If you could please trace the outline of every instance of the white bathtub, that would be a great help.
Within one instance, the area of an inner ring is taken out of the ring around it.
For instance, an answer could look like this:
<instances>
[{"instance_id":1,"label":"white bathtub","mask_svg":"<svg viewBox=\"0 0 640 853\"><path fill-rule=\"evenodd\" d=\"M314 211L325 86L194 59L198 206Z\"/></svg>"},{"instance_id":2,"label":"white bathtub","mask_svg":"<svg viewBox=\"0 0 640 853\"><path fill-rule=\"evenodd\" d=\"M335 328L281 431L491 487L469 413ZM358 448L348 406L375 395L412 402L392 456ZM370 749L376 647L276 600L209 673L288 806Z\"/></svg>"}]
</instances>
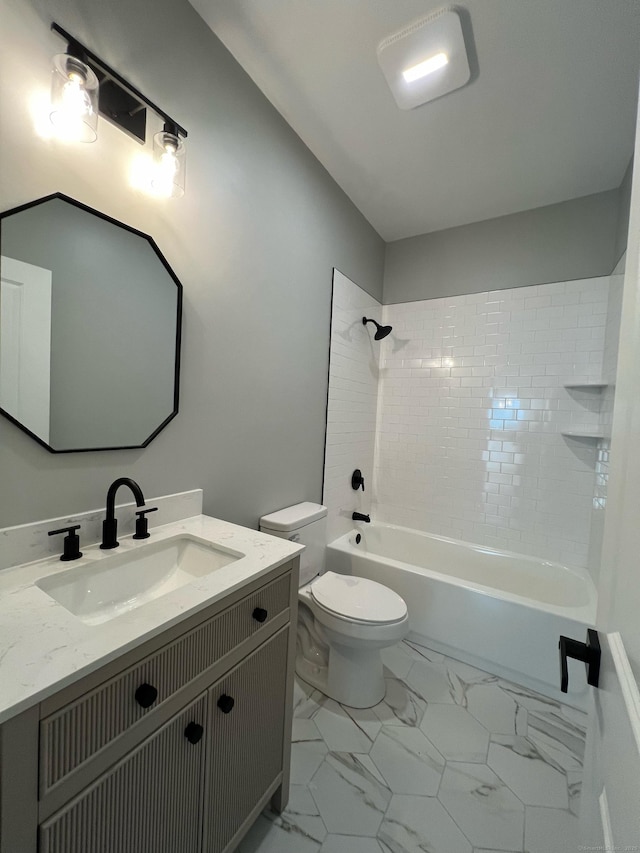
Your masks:
<instances>
[{"instance_id":1,"label":"white bathtub","mask_svg":"<svg viewBox=\"0 0 640 853\"><path fill-rule=\"evenodd\" d=\"M587 571L504 551L500 551L392 525L373 523L363 527L361 543L356 544L356 531L349 533L330 544L327 549L327 568L337 572L366 577L384 584L399 593L407 603L412 637L432 648L547 695L584 709L588 693L583 664L570 660L568 694L560 694L558 640L561 634L585 641L587 627L593 627L596 608L596 590Z\"/></svg>"}]
</instances>

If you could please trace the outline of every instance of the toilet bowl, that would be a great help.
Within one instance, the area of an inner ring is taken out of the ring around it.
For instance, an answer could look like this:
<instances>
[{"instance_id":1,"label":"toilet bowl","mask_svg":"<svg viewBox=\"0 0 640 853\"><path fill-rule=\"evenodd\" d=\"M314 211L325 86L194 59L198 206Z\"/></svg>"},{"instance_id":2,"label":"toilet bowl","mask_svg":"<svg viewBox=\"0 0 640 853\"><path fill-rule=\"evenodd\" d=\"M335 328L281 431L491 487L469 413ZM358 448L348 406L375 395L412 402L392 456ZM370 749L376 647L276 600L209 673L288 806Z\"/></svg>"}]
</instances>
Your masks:
<instances>
[{"instance_id":1,"label":"toilet bowl","mask_svg":"<svg viewBox=\"0 0 640 853\"><path fill-rule=\"evenodd\" d=\"M406 603L398 594L381 584L364 578L324 571L326 507L308 502L262 517L259 528L264 532L296 541L307 546L301 557L300 587L298 597L296 672L302 679L331 698L349 707L368 708L384 699L385 691L381 649L395 644L406 636L409 626Z\"/></svg>"}]
</instances>

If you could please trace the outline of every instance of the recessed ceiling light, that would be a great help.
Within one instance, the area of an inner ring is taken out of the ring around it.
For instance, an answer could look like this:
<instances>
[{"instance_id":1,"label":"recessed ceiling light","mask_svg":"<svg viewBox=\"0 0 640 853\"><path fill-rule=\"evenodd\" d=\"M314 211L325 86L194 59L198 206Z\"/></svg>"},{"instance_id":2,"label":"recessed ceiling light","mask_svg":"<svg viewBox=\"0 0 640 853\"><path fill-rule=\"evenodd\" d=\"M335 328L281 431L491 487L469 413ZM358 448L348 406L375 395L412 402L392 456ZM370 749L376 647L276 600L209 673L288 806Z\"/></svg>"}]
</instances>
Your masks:
<instances>
[{"instance_id":1,"label":"recessed ceiling light","mask_svg":"<svg viewBox=\"0 0 640 853\"><path fill-rule=\"evenodd\" d=\"M432 73L448 64L448 56L444 53L440 52L434 56L407 69L402 72L406 82L413 82L422 78Z\"/></svg>"},{"instance_id":2,"label":"recessed ceiling light","mask_svg":"<svg viewBox=\"0 0 640 853\"><path fill-rule=\"evenodd\" d=\"M454 9L444 8L422 18L382 41L377 50L378 61L396 102L401 109L408 110L440 97L465 85L471 77L459 14Z\"/></svg>"}]
</instances>

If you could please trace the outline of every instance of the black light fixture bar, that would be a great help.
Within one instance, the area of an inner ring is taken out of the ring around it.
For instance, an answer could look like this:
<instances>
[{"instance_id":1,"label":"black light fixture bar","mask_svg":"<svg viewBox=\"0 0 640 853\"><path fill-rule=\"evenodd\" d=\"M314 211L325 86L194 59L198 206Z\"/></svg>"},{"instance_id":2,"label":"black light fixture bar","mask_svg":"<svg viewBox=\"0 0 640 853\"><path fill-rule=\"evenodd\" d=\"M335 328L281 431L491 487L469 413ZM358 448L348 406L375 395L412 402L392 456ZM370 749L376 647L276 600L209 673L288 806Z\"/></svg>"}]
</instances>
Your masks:
<instances>
[{"instance_id":1,"label":"black light fixture bar","mask_svg":"<svg viewBox=\"0 0 640 853\"><path fill-rule=\"evenodd\" d=\"M85 46L56 23L52 22L51 29L67 41L70 52L89 65L97 75L100 81L99 101L101 114L127 132L143 142L145 141L146 116L145 105L163 119L167 125L171 125L182 138L187 138L188 134L184 128Z\"/></svg>"}]
</instances>

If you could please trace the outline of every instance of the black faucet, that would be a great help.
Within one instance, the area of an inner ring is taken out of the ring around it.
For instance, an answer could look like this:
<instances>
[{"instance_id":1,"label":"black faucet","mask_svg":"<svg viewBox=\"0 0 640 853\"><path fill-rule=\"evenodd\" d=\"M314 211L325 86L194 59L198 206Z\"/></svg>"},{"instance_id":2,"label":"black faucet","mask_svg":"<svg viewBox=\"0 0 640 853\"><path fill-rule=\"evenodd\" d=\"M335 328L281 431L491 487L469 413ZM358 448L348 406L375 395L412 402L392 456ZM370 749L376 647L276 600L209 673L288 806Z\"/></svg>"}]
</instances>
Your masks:
<instances>
[{"instance_id":1,"label":"black faucet","mask_svg":"<svg viewBox=\"0 0 640 853\"><path fill-rule=\"evenodd\" d=\"M357 521L361 521L369 524L371 520L369 514L364 514L354 511L352 515L352 520Z\"/></svg>"},{"instance_id":2,"label":"black faucet","mask_svg":"<svg viewBox=\"0 0 640 853\"><path fill-rule=\"evenodd\" d=\"M106 518L103 522L103 537L100 549L112 549L118 547L119 543L117 539L117 520L115 516L115 499L117 490L120 486L125 485L130 489L134 496L138 507L143 506L145 501L141 488L135 481L127 477L123 477L115 480L110 486L107 493L106 514Z\"/></svg>"}]
</instances>

